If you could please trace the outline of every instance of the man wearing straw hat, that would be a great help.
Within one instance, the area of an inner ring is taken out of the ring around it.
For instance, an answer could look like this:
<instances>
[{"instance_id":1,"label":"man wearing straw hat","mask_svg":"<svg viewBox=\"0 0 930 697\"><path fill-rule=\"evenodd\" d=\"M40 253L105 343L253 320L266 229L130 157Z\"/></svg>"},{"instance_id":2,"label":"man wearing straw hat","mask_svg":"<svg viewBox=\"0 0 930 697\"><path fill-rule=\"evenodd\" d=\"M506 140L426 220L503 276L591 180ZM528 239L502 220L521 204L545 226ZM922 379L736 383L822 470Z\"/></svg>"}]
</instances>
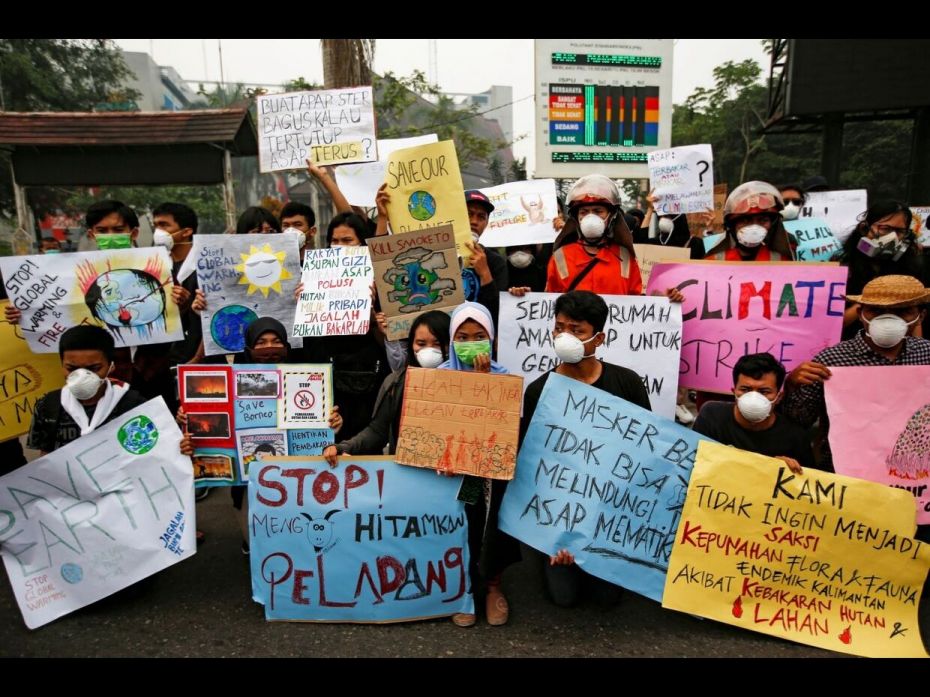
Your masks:
<instances>
[{"instance_id":1,"label":"man wearing straw hat","mask_svg":"<svg viewBox=\"0 0 930 697\"><path fill-rule=\"evenodd\" d=\"M874 279L865 286L861 295L848 295L847 300L861 304L857 314L864 327L853 338L821 351L810 361L800 364L787 376L784 409L786 416L809 428L819 417L823 436L821 448L823 470L832 471L832 456L826 436L829 428L825 407L823 381L829 379L831 374L828 366L847 366L930 365L930 341L912 335L920 327L926 312L925 307L930 301L930 290L914 277L903 275L886 275Z\"/></svg>"}]
</instances>

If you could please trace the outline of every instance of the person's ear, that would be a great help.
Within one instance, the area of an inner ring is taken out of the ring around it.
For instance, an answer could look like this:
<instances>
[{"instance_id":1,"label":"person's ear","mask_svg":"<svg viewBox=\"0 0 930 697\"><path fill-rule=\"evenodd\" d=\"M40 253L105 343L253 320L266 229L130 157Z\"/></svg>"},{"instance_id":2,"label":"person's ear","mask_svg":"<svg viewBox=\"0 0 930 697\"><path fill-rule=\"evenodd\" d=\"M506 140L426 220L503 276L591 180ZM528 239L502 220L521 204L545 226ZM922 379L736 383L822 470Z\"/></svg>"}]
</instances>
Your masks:
<instances>
[{"instance_id":1,"label":"person's ear","mask_svg":"<svg viewBox=\"0 0 930 697\"><path fill-rule=\"evenodd\" d=\"M136 228L132 228L130 232L130 237L131 241L135 242L137 237L139 233L139 229L137 226Z\"/></svg>"},{"instance_id":2,"label":"person's ear","mask_svg":"<svg viewBox=\"0 0 930 697\"><path fill-rule=\"evenodd\" d=\"M597 348L603 345L606 339L606 334L602 331L596 334L593 343L594 347Z\"/></svg>"},{"instance_id":3,"label":"person's ear","mask_svg":"<svg viewBox=\"0 0 930 697\"><path fill-rule=\"evenodd\" d=\"M187 239L192 237L193 233L193 229L188 227L189 228L182 228L180 231L181 235L180 235L182 239Z\"/></svg>"}]
</instances>

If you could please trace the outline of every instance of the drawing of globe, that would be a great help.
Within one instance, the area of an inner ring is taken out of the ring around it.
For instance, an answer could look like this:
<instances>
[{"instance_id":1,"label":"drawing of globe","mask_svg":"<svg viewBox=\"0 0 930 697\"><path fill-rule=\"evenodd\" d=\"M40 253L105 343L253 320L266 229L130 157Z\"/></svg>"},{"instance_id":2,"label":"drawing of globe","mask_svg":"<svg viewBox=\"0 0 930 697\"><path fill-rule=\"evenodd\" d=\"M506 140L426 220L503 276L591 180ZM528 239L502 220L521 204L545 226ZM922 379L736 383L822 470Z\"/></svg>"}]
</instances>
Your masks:
<instances>
[{"instance_id":1,"label":"drawing of globe","mask_svg":"<svg viewBox=\"0 0 930 697\"><path fill-rule=\"evenodd\" d=\"M242 352L245 347L245 331L248 325L257 318L256 313L249 308L239 305L231 305L222 308L216 312L211 321L211 335L216 344L225 350L231 352Z\"/></svg>"},{"instance_id":2,"label":"drawing of globe","mask_svg":"<svg viewBox=\"0 0 930 697\"><path fill-rule=\"evenodd\" d=\"M408 209L413 218L419 221L424 221L428 220L436 214L436 205L434 197L426 191L416 191L410 195L408 202Z\"/></svg>"},{"instance_id":3,"label":"drawing of globe","mask_svg":"<svg viewBox=\"0 0 930 697\"><path fill-rule=\"evenodd\" d=\"M137 455L147 453L155 447L158 439L158 431L153 421L144 415L140 415L124 423L118 431L117 438L124 449L133 454Z\"/></svg>"},{"instance_id":4,"label":"drawing of globe","mask_svg":"<svg viewBox=\"0 0 930 697\"><path fill-rule=\"evenodd\" d=\"M83 579L83 571L80 565L73 563L66 563L61 566L60 572L63 579L70 584L77 584Z\"/></svg>"}]
</instances>

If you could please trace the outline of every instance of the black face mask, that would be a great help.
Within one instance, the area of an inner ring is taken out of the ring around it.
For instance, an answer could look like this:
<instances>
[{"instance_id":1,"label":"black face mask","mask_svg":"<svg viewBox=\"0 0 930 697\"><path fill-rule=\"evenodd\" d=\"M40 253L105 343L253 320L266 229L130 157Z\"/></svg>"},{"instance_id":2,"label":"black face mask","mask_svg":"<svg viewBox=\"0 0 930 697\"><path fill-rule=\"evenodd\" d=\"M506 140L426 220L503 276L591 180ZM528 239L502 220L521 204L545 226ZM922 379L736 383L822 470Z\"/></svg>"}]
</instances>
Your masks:
<instances>
[{"instance_id":1,"label":"black face mask","mask_svg":"<svg viewBox=\"0 0 930 697\"><path fill-rule=\"evenodd\" d=\"M287 349L283 347L263 347L265 348L249 349L253 360L258 363L280 363L285 361L287 357Z\"/></svg>"}]
</instances>

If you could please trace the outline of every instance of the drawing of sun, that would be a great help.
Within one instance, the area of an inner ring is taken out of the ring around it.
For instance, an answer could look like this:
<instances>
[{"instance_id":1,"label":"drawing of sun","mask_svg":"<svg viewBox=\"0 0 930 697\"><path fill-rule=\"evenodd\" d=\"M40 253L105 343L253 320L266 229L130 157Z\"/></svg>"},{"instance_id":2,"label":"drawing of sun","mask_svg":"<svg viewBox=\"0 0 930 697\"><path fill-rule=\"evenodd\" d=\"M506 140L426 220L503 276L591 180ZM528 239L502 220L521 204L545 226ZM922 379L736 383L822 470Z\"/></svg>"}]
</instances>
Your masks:
<instances>
[{"instance_id":1,"label":"drawing of sun","mask_svg":"<svg viewBox=\"0 0 930 697\"><path fill-rule=\"evenodd\" d=\"M264 297L268 297L270 289L282 294L281 280L291 278L291 274L283 266L285 251L274 252L269 244L265 244L261 249L252 245L248 254L240 254L242 263L233 268L242 274L239 284L248 284L247 295L252 295L257 289L261 291Z\"/></svg>"}]
</instances>

